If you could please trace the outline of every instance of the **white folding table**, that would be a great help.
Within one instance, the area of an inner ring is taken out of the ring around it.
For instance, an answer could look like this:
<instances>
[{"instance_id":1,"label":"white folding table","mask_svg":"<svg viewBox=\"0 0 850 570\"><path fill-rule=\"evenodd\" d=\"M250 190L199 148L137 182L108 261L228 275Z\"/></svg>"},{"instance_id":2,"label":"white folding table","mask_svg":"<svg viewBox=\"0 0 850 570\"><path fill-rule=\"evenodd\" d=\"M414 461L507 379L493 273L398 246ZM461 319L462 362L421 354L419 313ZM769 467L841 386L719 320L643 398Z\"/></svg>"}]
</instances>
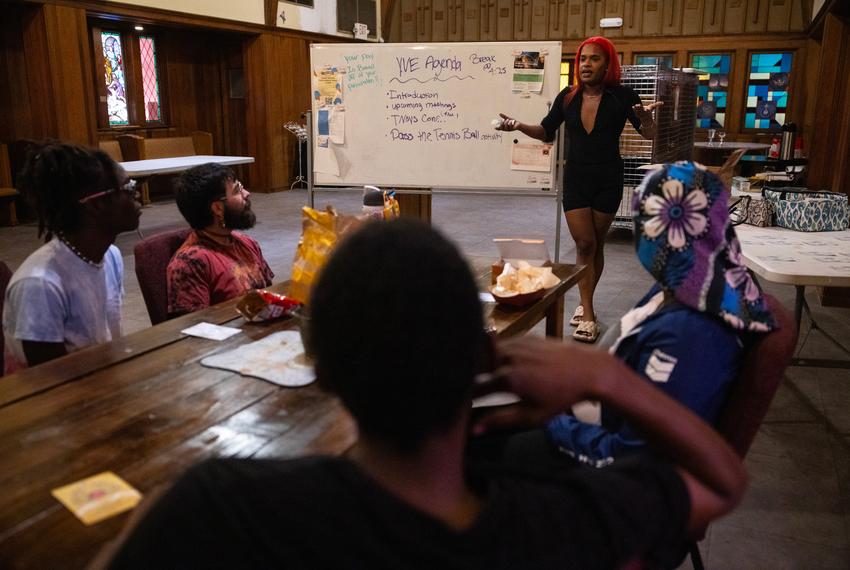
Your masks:
<instances>
[{"instance_id":1,"label":"white folding table","mask_svg":"<svg viewBox=\"0 0 850 570\"><path fill-rule=\"evenodd\" d=\"M229 166L252 163L255 161L253 157L239 156L195 155L141 160L121 162L120 164L131 178L137 179L159 174L172 174L182 172L194 166L207 163L217 163Z\"/></svg>"},{"instance_id":2,"label":"white folding table","mask_svg":"<svg viewBox=\"0 0 850 570\"><path fill-rule=\"evenodd\" d=\"M813 330L818 330L835 345L850 356L850 351L816 323L805 298L805 286L850 287L850 230L826 232L799 232L777 227L763 228L740 224L735 229L741 243L742 254L749 269L757 275L772 282L791 285L796 288L795 307L795 320L799 331L804 309L810 319ZM798 355L791 364L803 366L850 368L850 360L805 359Z\"/></svg>"}]
</instances>

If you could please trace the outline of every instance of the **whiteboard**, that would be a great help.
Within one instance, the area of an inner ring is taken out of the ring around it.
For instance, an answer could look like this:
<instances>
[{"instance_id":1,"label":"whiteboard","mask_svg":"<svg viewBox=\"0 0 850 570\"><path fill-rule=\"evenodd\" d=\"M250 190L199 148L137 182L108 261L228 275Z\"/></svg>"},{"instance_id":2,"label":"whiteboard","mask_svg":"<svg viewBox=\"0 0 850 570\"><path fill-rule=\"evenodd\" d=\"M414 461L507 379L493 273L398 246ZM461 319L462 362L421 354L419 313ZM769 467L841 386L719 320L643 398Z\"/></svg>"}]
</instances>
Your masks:
<instances>
[{"instance_id":1,"label":"whiteboard","mask_svg":"<svg viewBox=\"0 0 850 570\"><path fill-rule=\"evenodd\" d=\"M559 91L561 42L519 42L400 44L313 44L311 48L313 181L317 185L346 186L372 184L378 186L510 190L551 188L555 182L555 149L519 133L496 131L492 123L502 112L525 123L539 124Z\"/></svg>"}]
</instances>

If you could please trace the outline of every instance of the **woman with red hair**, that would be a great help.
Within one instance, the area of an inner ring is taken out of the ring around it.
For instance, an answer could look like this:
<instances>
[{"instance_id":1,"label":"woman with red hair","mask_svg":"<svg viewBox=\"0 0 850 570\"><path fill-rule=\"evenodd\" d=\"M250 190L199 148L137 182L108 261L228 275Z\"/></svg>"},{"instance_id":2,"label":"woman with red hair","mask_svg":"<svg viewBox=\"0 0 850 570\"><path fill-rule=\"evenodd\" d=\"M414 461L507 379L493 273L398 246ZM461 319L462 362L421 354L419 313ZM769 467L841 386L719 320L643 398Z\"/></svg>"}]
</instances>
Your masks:
<instances>
[{"instance_id":1,"label":"woman with red hair","mask_svg":"<svg viewBox=\"0 0 850 570\"><path fill-rule=\"evenodd\" d=\"M589 270L579 284L581 302L569 323L577 328L572 337L582 342L595 342L599 334L593 303L593 295L604 266L603 248L604 240L620 204L623 192L623 163L619 153L619 138L627 119L644 138L653 140L656 128L651 111L662 103L657 102L645 107L634 90L620 84L620 67L618 55L613 44L604 37L591 37L582 42L576 53L577 74L574 85L563 90L556 98L547 116L538 125L526 124L502 114L501 130L510 131L518 130L530 137L547 142L553 140L562 122L566 124L569 145L564 180L563 205L568 226L576 245L577 263L588 266Z\"/></svg>"}]
</instances>

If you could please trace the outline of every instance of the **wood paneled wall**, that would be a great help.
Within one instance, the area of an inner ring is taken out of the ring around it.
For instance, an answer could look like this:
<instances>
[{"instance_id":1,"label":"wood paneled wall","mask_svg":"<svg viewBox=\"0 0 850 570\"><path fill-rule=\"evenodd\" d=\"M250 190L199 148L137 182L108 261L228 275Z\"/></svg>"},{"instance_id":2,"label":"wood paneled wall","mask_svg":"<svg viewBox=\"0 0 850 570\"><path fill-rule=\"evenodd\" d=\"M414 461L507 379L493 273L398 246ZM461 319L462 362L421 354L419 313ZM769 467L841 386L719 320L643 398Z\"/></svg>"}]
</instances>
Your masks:
<instances>
[{"instance_id":1,"label":"wood paneled wall","mask_svg":"<svg viewBox=\"0 0 850 570\"><path fill-rule=\"evenodd\" d=\"M256 162L249 167L241 167L240 177L254 191L287 190L297 172L297 141L282 125L289 120L299 120L310 104L309 44L315 38L285 34L277 30L223 30L220 22L206 30L196 26L175 27L168 19L146 22L146 28L157 37L161 73L168 79L163 83L166 125L111 129L97 129L96 71L101 67L99 52L93 48L90 27L103 13L87 13L85 7L70 7L65 4L1 3L4 16L0 22L0 141L54 137L92 145L128 132L151 138L180 135L199 129L213 133L214 153L255 156ZM230 97L230 73L242 70L245 80L245 97Z\"/></svg>"},{"instance_id":2,"label":"wood paneled wall","mask_svg":"<svg viewBox=\"0 0 850 570\"><path fill-rule=\"evenodd\" d=\"M255 164L249 166L254 187L270 191L287 189L297 173L297 140L282 126L289 121L305 122L300 117L310 106L309 40L272 34L261 34L245 41L244 50L247 105L247 122L251 127L248 133L248 150L256 160Z\"/></svg>"},{"instance_id":3,"label":"wood paneled wall","mask_svg":"<svg viewBox=\"0 0 850 570\"><path fill-rule=\"evenodd\" d=\"M95 95L91 80L91 59L87 56L89 38L84 10L63 5L23 6L5 4L3 8L2 29L3 35L0 62L3 84L0 88L0 124L0 137L7 141L23 138L39 138L54 137L92 145L96 140L96 120L93 103Z\"/></svg>"},{"instance_id":4,"label":"wood paneled wall","mask_svg":"<svg viewBox=\"0 0 850 570\"><path fill-rule=\"evenodd\" d=\"M808 0L395 0L387 5L393 12L388 28L390 41L414 42L441 41L490 41L579 39L596 35L611 37L687 36L802 31L808 23ZM602 29L599 25L600 18L623 18L623 27Z\"/></svg>"},{"instance_id":5,"label":"wood paneled wall","mask_svg":"<svg viewBox=\"0 0 850 570\"><path fill-rule=\"evenodd\" d=\"M242 44L244 36L222 33L167 29L152 30L156 38L161 75L165 76L163 95L166 126L107 129L99 129L98 140L110 139L128 132L148 137L172 136L198 130L208 131L213 134L214 151L218 154L244 154L247 150L247 140L245 134L245 100L230 98L228 73L230 69L242 69Z\"/></svg>"},{"instance_id":6,"label":"wood paneled wall","mask_svg":"<svg viewBox=\"0 0 850 570\"><path fill-rule=\"evenodd\" d=\"M7 142L31 136L33 131L31 107L29 103L29 91L26 72L26 61L24 52L23 21L31 18L38 9L30 6L12 4L3 6L4 17L0 19L0 141Z\"/></svg>"},{"instance_id":7,"label":"wood paneled wall","mask_svg":"<svg viewBox=\"0 0 850 570\"><path fill-rule=\"evenodd\" d=\"M826 19L820 45L819 65L812 87L817 94L812 116L813 130L817 135L811 143L811 161L809 179L809 185L850 194L850 23L834 14L829 14Z\"/></svg>"}]
</instances>

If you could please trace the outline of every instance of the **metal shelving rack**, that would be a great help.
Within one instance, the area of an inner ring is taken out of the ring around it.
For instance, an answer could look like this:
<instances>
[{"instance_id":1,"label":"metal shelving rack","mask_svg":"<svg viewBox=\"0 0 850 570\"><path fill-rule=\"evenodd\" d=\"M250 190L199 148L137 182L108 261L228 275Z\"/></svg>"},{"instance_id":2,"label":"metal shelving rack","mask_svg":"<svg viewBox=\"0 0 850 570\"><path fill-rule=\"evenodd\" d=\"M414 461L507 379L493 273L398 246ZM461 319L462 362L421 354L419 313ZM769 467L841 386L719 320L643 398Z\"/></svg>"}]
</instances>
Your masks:
<instances>
[{"instance_id":1,"label":"metal shelving rack","mask_svg":"<svg viewBox=\"0 0 850 570\"><path fill-rule=\"evenodd\" d=\"M631 202L634 190L640 183L647 172L639 167L649 164L673 162L679 160L690 160L693 148L696 114L696 93L698 77L695 73L671 69L662 65L623 65L621 83L636 90L644 105L663 100L664 105L655 111L655 119L658 126L655 140L645 140L628 121L620 139L620 152L624 162L624 178L623 199L615 217L614 226L631 229L633 225Z\"/></svg>"}]
</instances>

